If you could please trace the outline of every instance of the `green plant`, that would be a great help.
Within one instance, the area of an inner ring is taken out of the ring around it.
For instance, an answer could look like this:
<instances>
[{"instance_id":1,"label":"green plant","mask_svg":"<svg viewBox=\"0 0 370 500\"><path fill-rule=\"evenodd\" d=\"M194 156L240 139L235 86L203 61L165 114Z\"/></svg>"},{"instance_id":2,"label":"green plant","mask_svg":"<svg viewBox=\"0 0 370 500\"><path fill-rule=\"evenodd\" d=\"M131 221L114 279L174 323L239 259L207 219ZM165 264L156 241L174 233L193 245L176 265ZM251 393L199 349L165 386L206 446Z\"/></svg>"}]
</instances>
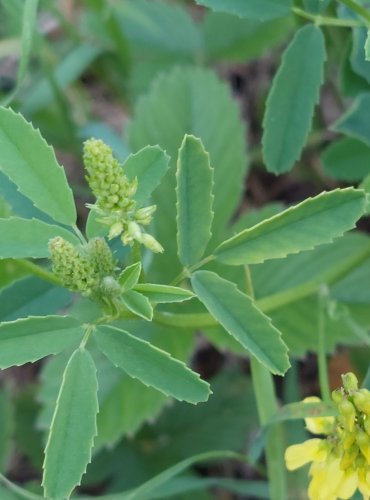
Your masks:
<instances>
[{"instance_id":1,"label":"green plant","mask_svg":"<svg viewBox=\"0 0 370 500\"><path fill-rule=\"evenodd\" d=\"M73 18L52 1L2 1L0 7L6 23L1 28L0 58L20 46L20 61L13 90L4 90L0 118L0 369L44 359L39 378L23 389L11 392L12 376L0 389L0 472L8 471L12 437L37 473L43 468L43 496L60 500L74 495L103 494L102 499L162 498L196 492L201 500L210 498L205 488L220 487L242 495L277 500L307 497L307 476L285 474L284 450L290 469L312 458L315 479L308 492L313 499L324 483L332 461L347 455L343 440L356 424L356 457L361 461L361 491L366 498L367 444L366 407L355 401L346 377L340 401L331 402L326 355L346 344L355 368L365 376L368 366L364 345L368 347L370 250L367 234L351 230L368 211L369 173L369 14L366 2L317 0L198 0L205 10L189 2L170 3L162 0L128 0L124 3L85 0ZM267 65L278 66L269 93L262 82L254 94L251 131L247 130L226 84L216 77L212 68L262 57L268 51ZM289 174L299 185L313 184L302 201L289 207L277 203L240 213L244 179L251 163L253 176L263 175L263 166L274 175ZM89 91L97 83L133 114L123 139L95 113ZM195 331L221 352L228 352L229 367L208 378L187 367L196 352ZM254 471L253 481L194 476L188 469L196 463L235 459ZM316 353L321 399L300 400L298 363L309 352ZM71 175L74 196L65 174L43 137L84 164L88 190ZM337 443L322 460L322 443L296 445L305 438L295 420L304 419L309 430L334 421L328 441ZM42 488L24 479L24 490L0 475L7 489L0 492L6 498L40 498ZM347 481L323 492L323 500L353 494L358 475L346 470ZM50 37L35 29L38 8L56 20L62 35ZM328 127L325 96L321 110L315 111L324 84L325 94L334 97L338 119ZM354 404L356 416L347 422L342 402ZM82 196L89 214L77 209L73 200ZM254 435L259 421L260 434L245 449L240 443ZM250 377L239 360L249 359ZM367 374L359 394L370 388ZM279 66L279 45L286 44ZM265 453L266 471L258 460ZM179 401L168 407L170 397ZM249 131L251 147L245 147ZM256 472L268 481L256 480Z\"/></svg>"},{"instance_id":2,"label":"green plant","mask_svg":"<svg viewBox=\"0 0 370 500\"><path fill-rule=\"evenodd\" d=\"M212 261L244 266L308 249L330 241L352 227L365 210L365 193L351 188L321 194L237 234L219 245L209 255L203 257L211 235L213 215L213 170L201 141L193 136L186 135L179 151L177 166L177 242L179 259L185 268L173 283L185 285L189 277L193 291L174 285L146 284L140 256L141 242L152 251L163 251L154 238L146 239L140 225L148 223L154 209L136 208L147 199L168 168L168 157L158 148L146 148L129 157L121 167L103 141L90 140L85 145L84 159L89 181L96 198L91 214L98 213L94 225L104 230L110 240L121 235L122 244L132 246L132 264L122 268L102 236L94 236L87 241L77 228L73 199L64 175L51 150L36 131L21 116L2 108L1 115L3 136L1 169L36 206L53 219L53 223L15 217L0 219L2 232L1 258L51 257L52 271L31 264L33 272L92 300L95 319L84 322L71 316L52 316L32 317L4 323L0 326L1 368L19 365L70 349L75 349L65 368L46 447L43 484L46 498L66 498L78 484L89 460L96 431L96 415L98 411L96 367L89 351L90 340L94 340L98 348L113 364L140 381L180 400L196 403L207 400L210 392L208 384L170 355L133 335L114 322L122 319L139 318L160 323L170 320L180 326L190 320L195 328L206 320L220 325L252 355L256 395L261 414L271 418L271 401L264 400L266 390L270 390L271 378L268 373L284 374L289 366L287 350L280 333L254 302L251 288L248 295L213 271L197 270ZM154 311L157 303L180 302L194 298L194 294L210 313L187 315Z\"/></svg>"}]
</instances>

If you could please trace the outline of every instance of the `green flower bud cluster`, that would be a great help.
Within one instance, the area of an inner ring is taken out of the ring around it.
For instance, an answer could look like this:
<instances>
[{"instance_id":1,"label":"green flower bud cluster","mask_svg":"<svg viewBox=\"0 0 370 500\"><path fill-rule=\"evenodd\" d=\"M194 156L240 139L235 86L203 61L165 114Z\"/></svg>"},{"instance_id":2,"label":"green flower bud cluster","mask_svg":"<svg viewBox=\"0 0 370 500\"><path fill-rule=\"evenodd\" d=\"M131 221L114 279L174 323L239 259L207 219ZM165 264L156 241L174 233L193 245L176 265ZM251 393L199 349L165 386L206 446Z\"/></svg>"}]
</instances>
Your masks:
<instances>
[{"instance_id":1,"label":"green flower bud cluster","mask_svg":"<svg viewBox=\"0 0 370 500\"><path fill-rule=\"evenodd\" d=\"M108 246L103 238L94 238L84 247L76 247L61 237L57 237L49 240L49 247L52 264L53 273L58 277L64 287L79 293L94 300L99 300L106 292L104 285L104 280L108 277L114 281L116 262Z\"/></svg>"},{"instance_id":2,"label":"green flower bud cluster","mask_svg":"<svg viewBox=\"0 0 370 500\"><path fill-rule=\"evenodd\" d=\"M155 205L138 209L134 198L137 188L137 179L130 181L124 173L122 166L113 156L112 149L101 140L89 139L84 144L84 152L83 159L87 174L87 180L96 198L96 205L87 205L99 215L98 222L109 226L109 239L120 236L123 244L128 245L136 241L142 244L154 252L163 252L162 246L151 236L144 231L142 226L149 224L156 209Z\"/></svg>"},{"instance_id":3,"label":"green flower bud cluster","mask_svg":"<svg viewBox=\"0 0 370 500\"><path fill-rule=\"evenodd\" d=\"M337 418L338 426L338 446L341 451L341 459L340 463L343 470L355 468L360 471L363 477L370 473L370 391L364 388L358 390L358 384L357 379L353 373L349 373L343 376L343 387L333 392L332 398L338 410L339 414Z\"/></svg>"}]
</instances>

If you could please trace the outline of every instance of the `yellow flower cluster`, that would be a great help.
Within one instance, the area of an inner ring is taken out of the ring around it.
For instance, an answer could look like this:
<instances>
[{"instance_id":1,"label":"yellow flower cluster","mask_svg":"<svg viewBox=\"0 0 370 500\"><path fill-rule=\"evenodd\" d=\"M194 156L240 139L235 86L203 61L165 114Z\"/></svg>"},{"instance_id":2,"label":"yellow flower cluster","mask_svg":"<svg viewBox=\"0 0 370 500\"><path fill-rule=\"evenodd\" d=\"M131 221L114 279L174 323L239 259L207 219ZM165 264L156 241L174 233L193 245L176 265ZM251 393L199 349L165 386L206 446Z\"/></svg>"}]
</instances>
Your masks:
<instances>
[{"instance_id":1,"label":"yellow flower cluster","mask_svg":"<svg viewBox=\"0 0 370 500\"><path fill-rule=\"evenodd\" d=\"M285 454L286 465L289 470L293 470L311 462L309 473L311 477L308 492L309 500L325 500L350 499L358 489L365 500L370 500L370 392L366 389L358 389L358 381L354 374L348 373L342 376L343 382L343 387L333 392L332 399L338 411L338 416L332 417L309 418L305 419L307 429L314 434L325 437L310 439L302 443L288 447ZM306 402L319 402L319 398L312 397L304 400Z\"/></svg>"},{"instance_id":2,"label":"yellow flower cluster","mask_svg":"<svg viewBox=\"0 0 370 500\"><path fill-rule=\"evenodd\" d=\"M109 226L109 239L120 236L124 245L130 244L135 240L154 252L163 252L162 246L150 235L145 232L142 227L149 224L156 209L155 205L138 209L134 198L137 188L137 179L130 181L124 173L122 166L113 156L112 149L101 140L89 139L84 144L84 152L83 159L87 174L86 178L96 198L96 205L87 205L99 215L98 222Z\"/></svg>"},{"instance_id":3,"label":"yellow flower cluster","mask_svg":"<svg viewBox=\"0 0 370 500\"><path fill-rule=\"evenodd\" d=\"M73 291L78 292L85 296L98 300L101 294L101 289L105 284L106 277L114 277L116 263L111 251L103 238L94 238L84 247L76 247L61 237L55 237L49 241L49 248L52 264L53 273L58 277L63 286Z\"/></svg>"}]
</instances>

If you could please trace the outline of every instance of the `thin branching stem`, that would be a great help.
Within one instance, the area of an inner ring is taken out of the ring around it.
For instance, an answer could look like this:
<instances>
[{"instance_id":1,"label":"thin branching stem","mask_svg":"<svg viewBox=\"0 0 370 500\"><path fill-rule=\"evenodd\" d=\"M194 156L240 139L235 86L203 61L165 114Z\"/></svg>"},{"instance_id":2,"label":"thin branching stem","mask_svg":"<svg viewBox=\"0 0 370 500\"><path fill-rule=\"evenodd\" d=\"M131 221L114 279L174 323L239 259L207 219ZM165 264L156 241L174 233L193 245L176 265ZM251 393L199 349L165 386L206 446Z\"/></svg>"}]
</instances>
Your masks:
<instances>
[{"instance_id":1,"label":"thin branching stem","mask_svg":"<svg viewBox=\"0 0 370 500\"><path fill-rule=\"evenodd\" d=\"M315 15L305 11L305 10L295 7L293 7L292 10L293 13L305 19L309 20L313 22L319 26L333 26L347 28L360 27L364 24L356 20L343 19L339 19L334 17L328 17L319 15Z\"/></svg>"}]
</instances>

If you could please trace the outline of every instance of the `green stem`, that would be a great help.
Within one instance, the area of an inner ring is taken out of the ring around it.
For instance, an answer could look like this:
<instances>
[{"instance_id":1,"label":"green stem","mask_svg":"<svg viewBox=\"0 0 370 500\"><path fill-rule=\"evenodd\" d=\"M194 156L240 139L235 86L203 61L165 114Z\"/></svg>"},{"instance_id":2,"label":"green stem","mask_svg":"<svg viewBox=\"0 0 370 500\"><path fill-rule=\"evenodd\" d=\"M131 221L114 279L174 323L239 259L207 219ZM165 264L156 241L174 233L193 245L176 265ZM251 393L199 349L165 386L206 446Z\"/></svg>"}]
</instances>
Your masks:
<instances>
[{"instance_id":1,"label":"green stem","mask_svg":"<svg viewBox=\"0 0 370 500\"><path fill-rule=\"evenodd\" d=\"M297 15L313 22L319 26L333 26L349 28L352 27L360 27L364 25L358 21L354 20L350 20L338 19L334 17L328 17L319 15L315 15L305 11L299 8L293 7L292 12Z\"/></svg>"},{"instance_id":2,"label":"green stem","mask_svg":"<svg viewBox=\"0 0 370 500\"><path fill-rule=\"evenodd\" d=\"M45 497L42 497L26 490L13 483L7 479L4 475L0 474L0 483L3 483L9 490L14 492L17 496L20 496L28 500L41 500Z\"/></svg>"},{"instance_id":3,"label":"green stem","mask_svg":"<svg viewBox=\"0 0 370 500\"><path fill-rule=\"evenodd\" d=\"M331 285L341 280L357 267L370 258L370 245L368 245L363 249L354 255L350 255L344 262L334 268L322 273L318 276L307 282L289 289L263 298L256 301L259 308L265 312L269 312L278 309L283 306L288 305L318 292L323 284Z\"/></svg>"},{"instance_id":4,"label":"green stem","mask_svg":"<svg viewBox=\"0 0 370 500\"><path fill-rule=\"evenodd\" d=\"M135 263L139 262L142 263L142 256L140 243L136 241L134 241L131 254L132 258L132 262ZM145 281L145 275L143 266L142 264L139 278L139 282L142 283Z\"/></svg>"},{"instance_id":5,"label":"green stem","mask_svg":"<svg viewBox=\"0 0 370 500\"><path fill-rule=\"evenodd\" d=\"M318 365L321 396L324 402L329 403L331 402L330 386L329 382L325 338L325 320L326 312L327 294L328 292L326 287L322 287L318 295Z\"/></svg>"},{"instance_id":6,"label":"green stem","mask_svg":"<svg viewBox=\"0 0 370 500\"><path fill-rule=\"evenodd\" d=\"M85 245L87 242L84 236L80 230L77 226L78 225L74 225L73 228L74 231L77 236L80 240L83 245Z\"/></svg>"},{"instance_id":7,"label":"green stem","mask_svg":"<svg viewBox=\"0 0 370 500\"><path fill-rule=\"evenodd\" d=\"M270 495L271 500L285 500L287 497L286 472L283 458L284 454L284 443L283 428L280 422L271 427L267 431L267 440L265 449L267 466ZM251 356L251 368L252 380L260 422L262 427L268 423L278 411L278 406L272 374L253 356ZM252 298L254 298L254 293L252 277L249 266L245 266L247 286L247 291Z\"/></svg>"},{"instance_id":8,"label":"green stem","mask_svg":"<svg viewBox=\"0 0 370 500\"><path fill-rule=\"evenodd\" d=\"M87 325L85 333L80 345L80 348L85 348L90 336L94 330L95 326L90 324L88 325Z\"/></svg>"},{"instance_id":9,"label":"green stem","mask_svg":"<svg viewBox=\"0 0 370 500\"><path fill-rule=\"evenodd\" d=\"M25 269L31 274L56 285L61 285L59 279L52 273L44 268L33 263L32 261L24 259L20 259L15 262L19 265Z\"/></svg>"},{"instance_id":10,"label":"green stem","mask_svg":"<svg viewBox=\"0 0 370 500\"><path fill-rule=\"evenodd\" d=\"M350 9L358 14L365 20L367 25L370 25L370 12L365 8L358 4L356 1L352 0L337 0L341 3L346 6Z\"/></svg>"},{"instance_id":11,"label":"green stem","mask_svg":"<svg viewBox=\"0 0 370 500\"><path fill-rule=\"evenodd\" d=\"M256 305L265 313L269 313L280 308L291 304L302 299L318 293L323 283L331 285L341 280L370 257L370 246L367 246L357 254L352 255L339 266L322 274L308 282L296 286L275 294L270 295L256 301ZM204 328L216 326L218 323L209 313L179 314L155 311L154 316L154 321L158 323L166 326L190 328Z\"/></svg>"},{"instance_id":12,"label":"green stem","mask_svg":"<svg viewBox=\"0 0 370 500\"><path fill-rule=\"evenodd\" d=\"M153 320L154 322L165 326L185 328L204 328L217 326L219 324L209 313L177 314L178 313L161 312L156 310L154 311Z\"/></svg>"},{"instance_id":13,"label":"green stem","mask_svg":"<svg viewBox=\"0 0 370 500\"><path fill-rule=\"evenodd\" d=\"M187 268L184 268L181 272L170 284L174 286L180 283L191 275L191 273L200 268L209 262L215 259L215 255L211 255L206 257L199 262Z\"/></svg>"},{"instance_id":14,"label":"green stem","mask_svg":"<svg viewBox=\"0 0 370 500\"><path fill-rule=\"evenodd\" d=\"M284 441L283 428L281 423L276 423L275 425L269 426L267 431L266 456L270 494L271 500L285 500L288 498L287 494L286 475L285 466L283 461L284 451ZM254 390L260 422L262 426L266 425L278 411L278 407L272 375L256 358L251 357L251 371Z\"/></svg>"}]
</instances>

